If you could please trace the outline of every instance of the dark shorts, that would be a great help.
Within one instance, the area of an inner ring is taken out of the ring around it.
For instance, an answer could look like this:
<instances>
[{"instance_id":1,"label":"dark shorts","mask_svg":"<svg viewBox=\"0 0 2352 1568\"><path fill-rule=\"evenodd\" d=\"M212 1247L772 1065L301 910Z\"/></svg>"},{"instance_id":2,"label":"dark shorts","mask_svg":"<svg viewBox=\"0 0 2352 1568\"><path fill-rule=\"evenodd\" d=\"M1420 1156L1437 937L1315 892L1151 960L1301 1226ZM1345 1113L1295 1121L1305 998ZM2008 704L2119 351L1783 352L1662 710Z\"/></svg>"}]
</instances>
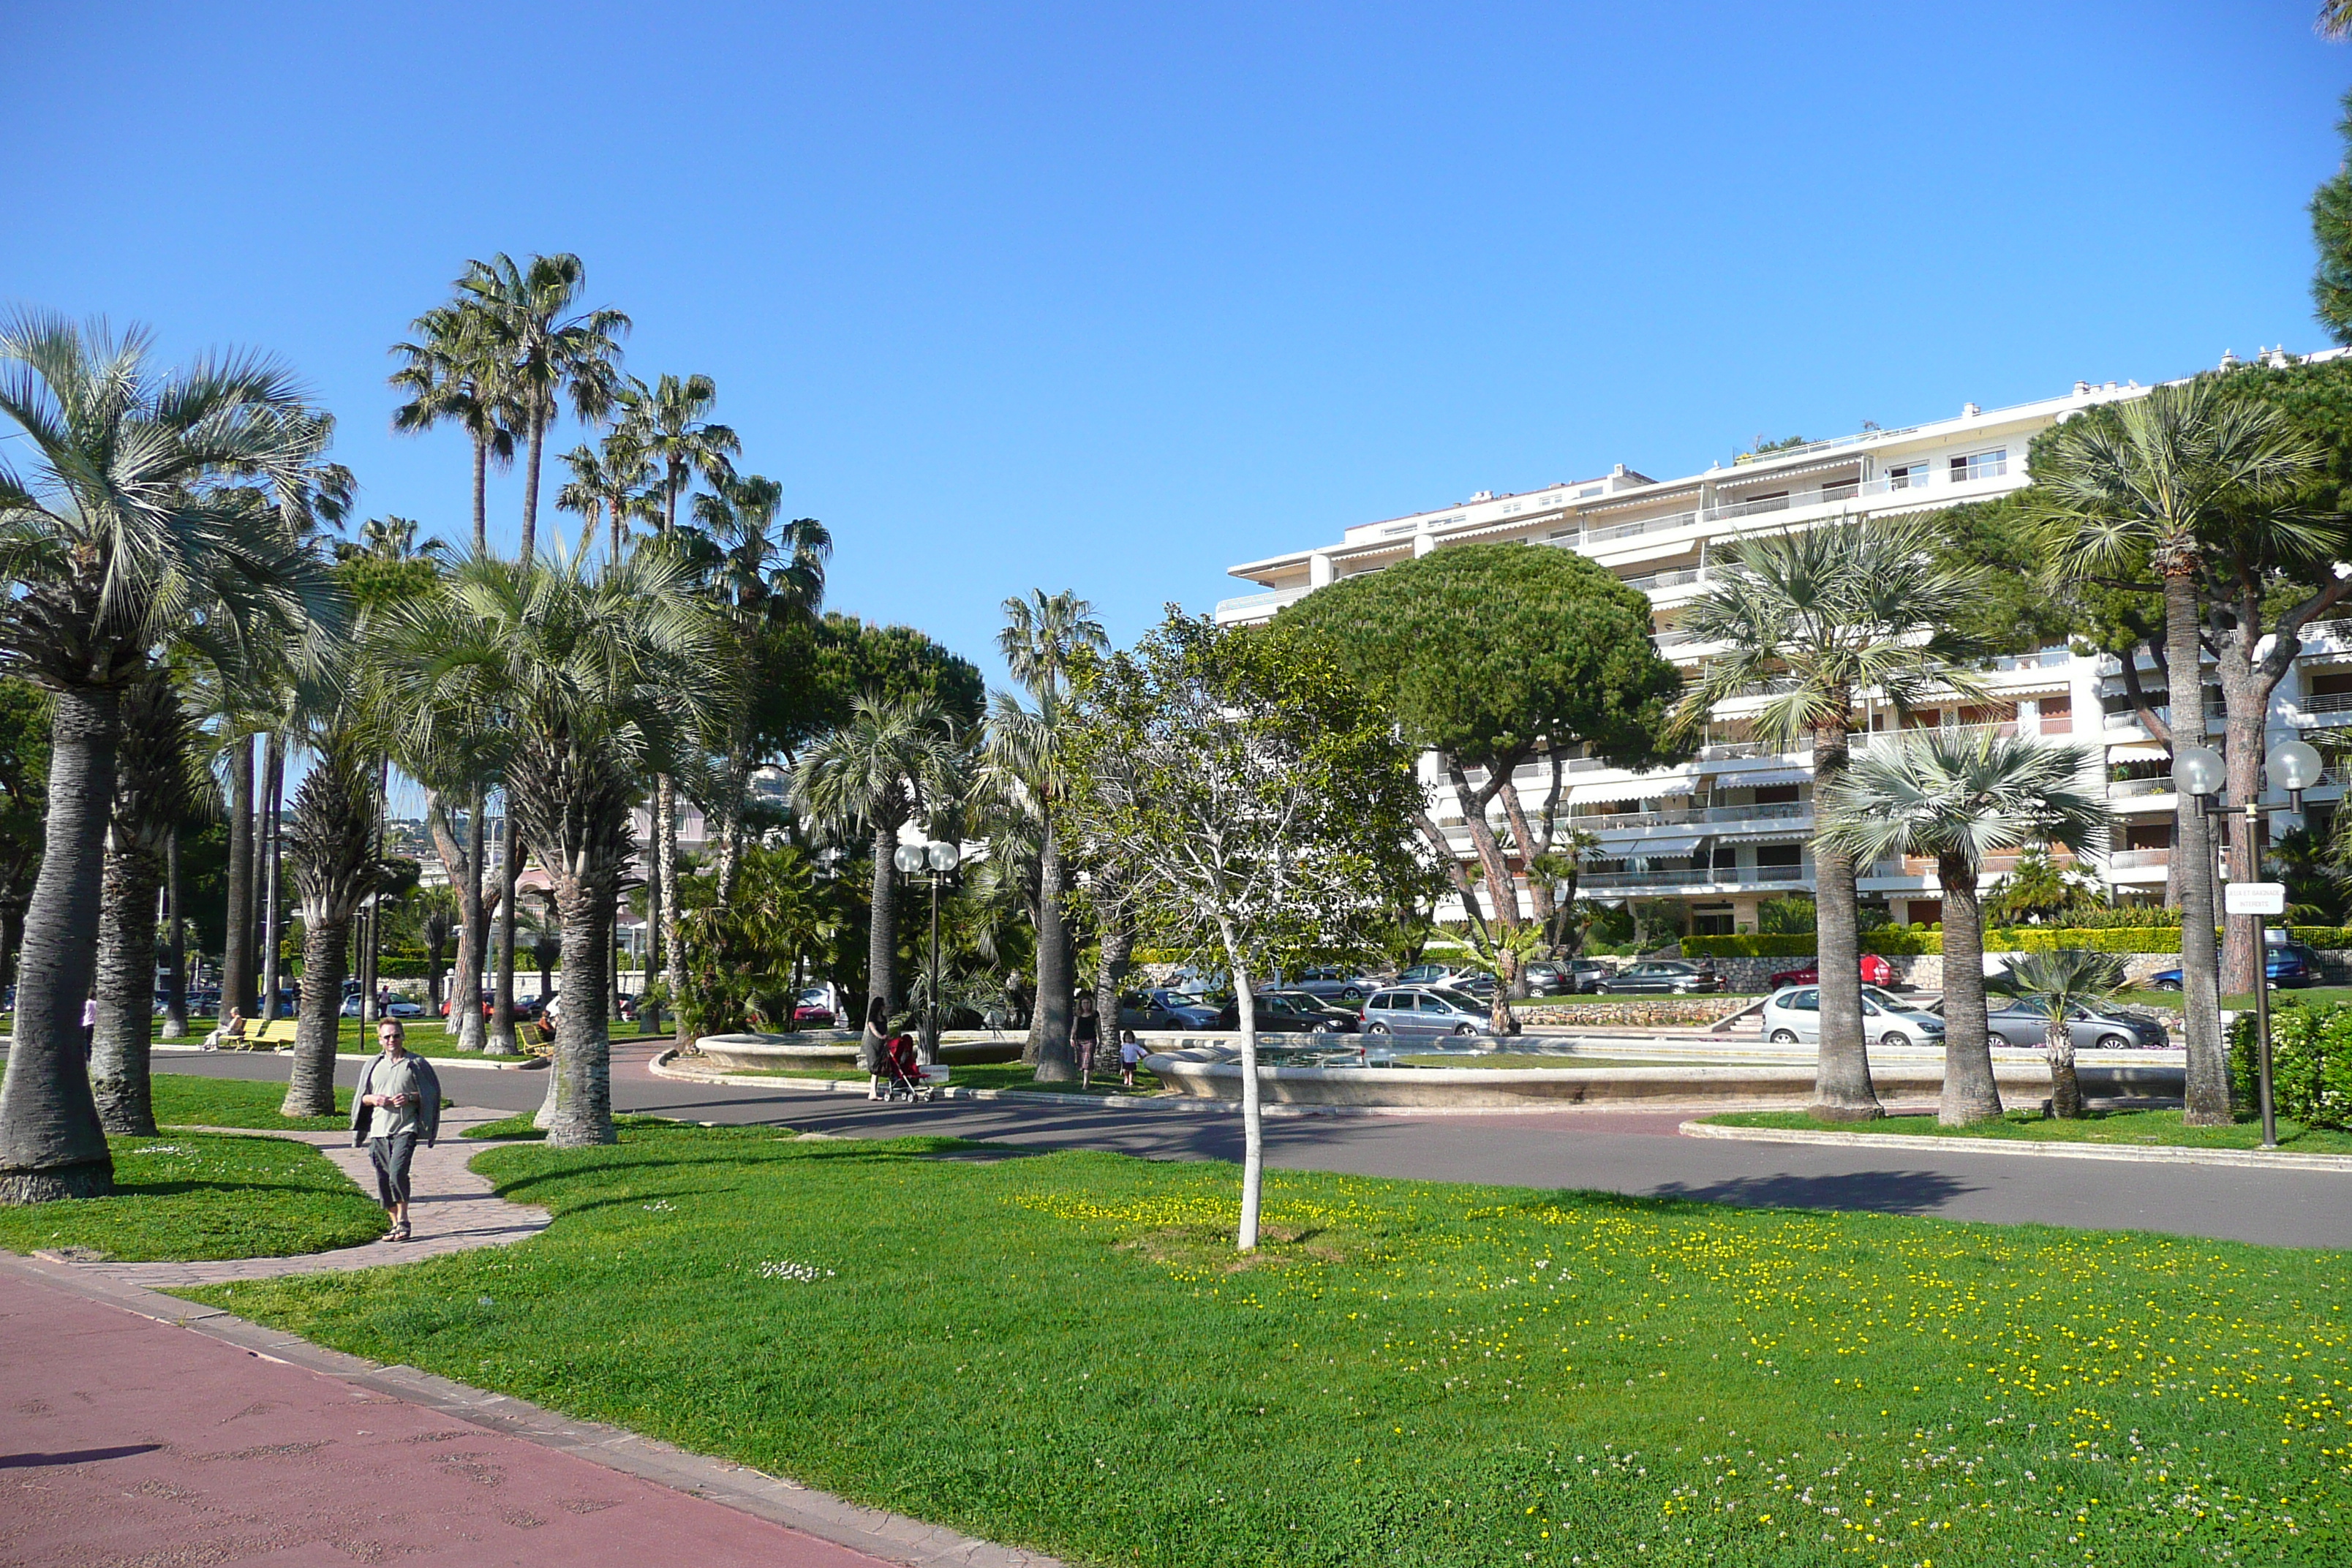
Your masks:
<instances>
[{"instance_id":1,"label":"dark shorts","mask_svg":"<svg viewBox=\"0 0 2352 1568\"><path fill-rule=\"evenodd\" d=\"M405 1204L410 1198L410 1167L415 1143L415 1133L401 1132L388 1138L370 1139L367 1146L377 1174L382 1205L389 1211L396 1204Z\"/></svg>"}]
</instances>

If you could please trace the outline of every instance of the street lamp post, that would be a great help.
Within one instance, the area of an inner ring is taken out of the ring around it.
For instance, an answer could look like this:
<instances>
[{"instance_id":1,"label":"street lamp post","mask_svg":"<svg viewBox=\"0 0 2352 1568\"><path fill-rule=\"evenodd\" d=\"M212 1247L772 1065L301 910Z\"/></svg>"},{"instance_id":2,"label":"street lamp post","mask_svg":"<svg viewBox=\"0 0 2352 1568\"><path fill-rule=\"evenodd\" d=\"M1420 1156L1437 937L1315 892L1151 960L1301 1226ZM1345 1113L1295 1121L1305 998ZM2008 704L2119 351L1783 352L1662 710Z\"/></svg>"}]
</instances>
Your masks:
<instances>
[{"instance_id":1,"label":"street lamp post","mask_svg":"<svg viewBox=\"0 0 2352 1568\"><path fill-rule=\"evenodd\" d=\"M894 853L894 864L902 874L912 875L929 870L930 886L929 959L927 985L925 1042L927 1055L935 1060L940 1041L939 993L940 986L939 922L939 897L941 876L954 868L961 858L959 847L951 842L933 841L921 845L900 845Z\"/></svg>"},{"instance_id":2,"label":"street lamp post","mask_svg":"<svg viewBox=\"0 0 2352 1568\"><path fill-rule=\"evenodd\" d=\"M2269 912L2284 912L2284 889L2259 881L2263 816L2279 809L2250 798L2242 805L2252 866L2229 888L2230 900L2254 920L2255 973L2253 980L2257 1080L2263 1149L2276 1149L2271 1039L2266 920ZM2316 750L2302 741L2291 741L2273 750L2263 767L2272 788L2289 795L2288 811L2301 813L2303 792L2324 780L2324 762ZM2200 810L2212 816L2222 813L2216 798L2227 775L2222 757L2207 747L2188 747L2177 752L2172 772L2177 789L2196 798Z\"/></svg>"}]
</instances>

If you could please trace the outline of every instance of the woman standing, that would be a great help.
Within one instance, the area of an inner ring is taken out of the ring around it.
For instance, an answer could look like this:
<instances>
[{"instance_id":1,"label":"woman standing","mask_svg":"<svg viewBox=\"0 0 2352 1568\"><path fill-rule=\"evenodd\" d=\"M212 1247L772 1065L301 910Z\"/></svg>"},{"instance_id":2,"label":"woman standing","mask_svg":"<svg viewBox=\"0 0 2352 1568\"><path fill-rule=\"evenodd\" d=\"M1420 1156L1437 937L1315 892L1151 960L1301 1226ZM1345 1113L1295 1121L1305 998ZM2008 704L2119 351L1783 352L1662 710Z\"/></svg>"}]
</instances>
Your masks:
<instances>
[{"instance_id":1,"label":"woman standing","mask_svg":"<svg viewBox=\"0 0 2352 1568\"><path fill-rule=\"evenodd\" d=\"M859 1047L858 1066L871 1075L869 1100L877 1100L883 1098L883 1076L887 1039L888 1007L885 998L877 996L870 1000Z\"/></svg>"}]
</instances>

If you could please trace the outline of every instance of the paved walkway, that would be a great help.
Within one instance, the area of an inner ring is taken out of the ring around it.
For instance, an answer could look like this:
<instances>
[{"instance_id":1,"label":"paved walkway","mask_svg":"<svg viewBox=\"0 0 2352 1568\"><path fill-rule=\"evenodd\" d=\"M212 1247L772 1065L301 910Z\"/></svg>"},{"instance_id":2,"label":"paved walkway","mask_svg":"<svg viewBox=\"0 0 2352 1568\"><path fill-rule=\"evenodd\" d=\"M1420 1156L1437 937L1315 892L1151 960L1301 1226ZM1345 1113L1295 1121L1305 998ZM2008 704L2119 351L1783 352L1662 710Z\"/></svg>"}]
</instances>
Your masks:
<instances>
[{"instance_id":1,"label":"paved walkway","mask_svg":"<svg viewBox=\"0 0 2352 1568\"><path fill-rule=\"evenodd\" d=\"M314 1568L395 1561L479 1568L509 1564L630 1568L650 1563L773 1568L1053 1568L1052 1560L1016 1553L635 1437L400 1368L382 1368L79 1270L0 1256L0 1365L8 1369L0 1419L0 1568L187 1568L232 1563Z\"/></svg>"},{"instance_id":2,"label":"paved walkway","mask_svg":"<svg viewBox=\"0 0 2352 1568\"><path fill-rule=\"evenodd\" d=\"M437 1145L416 1149L412 1164L411 1242L384 1241L299 1257L195 1262L75 1263L71 1266L126 1283L158 1289L307 1273L373 1268L522 1240L545 1229L550 1218L546 1210L495 1197L491 1183L467 1168L467 1162L489 1144L462 1137L466 1129L505 1118L506 1112L453 1107L444 1111ZM262 1134L309 1143L320 1150L368 1195L378 1192L374 1171L366 1149L353 1147L347 1132L269 1131Z\"/></svg>"}]
</instances>

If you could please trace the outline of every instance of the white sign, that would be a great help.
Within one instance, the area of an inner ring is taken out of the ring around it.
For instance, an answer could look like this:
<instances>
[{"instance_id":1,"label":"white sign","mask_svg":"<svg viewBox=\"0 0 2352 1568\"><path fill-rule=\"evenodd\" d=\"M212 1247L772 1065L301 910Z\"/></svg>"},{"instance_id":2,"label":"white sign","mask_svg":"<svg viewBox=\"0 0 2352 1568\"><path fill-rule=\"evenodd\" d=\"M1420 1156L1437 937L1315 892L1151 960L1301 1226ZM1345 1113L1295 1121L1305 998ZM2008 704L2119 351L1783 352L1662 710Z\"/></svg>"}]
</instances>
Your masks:
<instances>
[{"instance_id":1,"label":"white sign","mask_svg":"<svg viewBox=\"0 0 2352 1568\"><path fill-rule=\"evenodd\" d=\"M2285 910L2285 889L2281 882L2231 882L2225 884L2224 901L2226 913L2231 915L2281 915Z\"/></svg>"}]
</instances>

